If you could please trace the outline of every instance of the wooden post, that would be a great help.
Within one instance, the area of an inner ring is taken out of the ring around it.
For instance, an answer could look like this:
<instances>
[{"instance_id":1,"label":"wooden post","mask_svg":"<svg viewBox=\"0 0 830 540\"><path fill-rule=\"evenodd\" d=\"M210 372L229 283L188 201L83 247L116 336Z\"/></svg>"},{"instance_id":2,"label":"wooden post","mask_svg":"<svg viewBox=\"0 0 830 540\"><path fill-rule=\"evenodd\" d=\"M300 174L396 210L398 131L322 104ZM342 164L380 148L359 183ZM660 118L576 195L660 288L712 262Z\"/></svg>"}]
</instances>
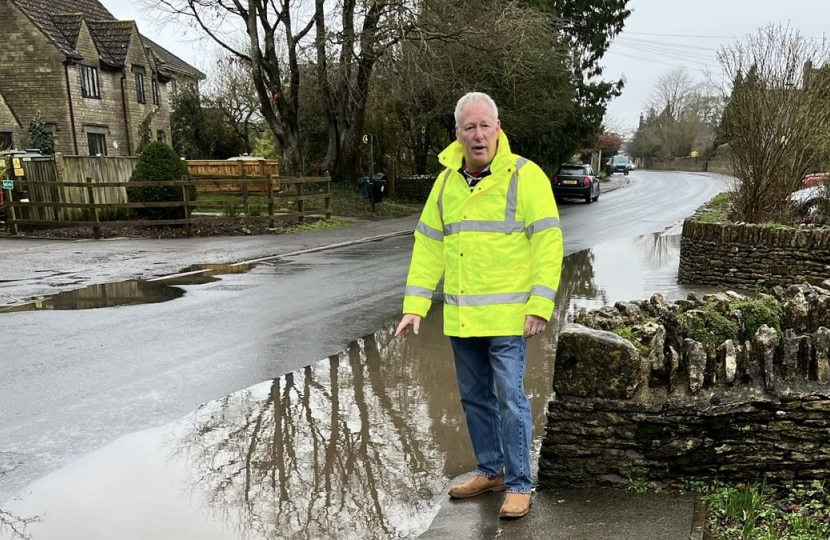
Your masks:
<instances>
[{"instance_id":1,"label":"wooden post","mask_svg":"<svg viewBox=\"0 0 830 540\"><path fill-rule=\"evenodd\" d=\"M61 204L66 202L66 198L65 189L62 184L66 178L64 156L59 152L54 154L55 161L56 177L56 185L55 189L56 199L56 204L54 209L56 221L62 221L65 217L66 211Z\"/></svg>"},{"instance_id":2,"label":"wooden post","mask_svg":"<svg viewBox=\"0 0 830 540\"><path fill-rule=\"evenodd\" d=\"M332 207L331 180L330 176L326 175L325 190L326 195L325 202L325 212L326 220L331 220Z\"/></svg>"},{"instance_id":3,"label":"wooden post","mask_svg":"<svg viewBox=\"0 0 830 540\"><path fill-rule=\"evenodd\" d=\"M240 173L243 203L243 211L246 217L249 216L248 197L248 184L245 163L245 161L239 160L241 172Z\"/></svg>"},{"instance_id":4,"label":"wooden post","mask_svg":"<svg viewBox=\"0 0 830 540\"><path fill-rule=\"evenodd\" d=\"M390 159L387 163L388 176L387 174L388 182L387 188L388 192L386 197L392 200L395 196L396 172L396 163Z\"/></svg>"},{"instance_id":5,"label":"wooden post","mask_svg":"<svg viewBox=\"0 0 830 540\"><path fill-rule=\"evenodd\" d=\"M267 202L269 221L269 227L274 229L274 204L273 181L273 176L270 174L268 174L266 187L267 191Z\"/></svg>"},{"instance_id":6,"label":"wooden post","mask_svg":"<svg viewBox=\"0 0 830 540\"><path fill-rule=\"evenodd\" d=\"M13 235L17 235L18 233L16 218L15 208L13 198L13 191L9 189L5 191L6 195L8 212L9 216L8 220L10 233Z\"/></svg>"},{"instance_id":7,"label":"wooden post","mask_svg":"<svg viewBox=\"0 0 830 540\"><path fill-rule=\"evenodd\" d=\"M92 184L92 179L89 177L86 178L87 186L87 192L89 201L92 205L92 209L93 219L95 223L93 227L94 239L101 239L101 232L98 209L96 202L95 193L94 191L95 189Z\"/></svg>"},{"instance_id":8,"label":"wooden post","mask_svg":"<svg viewBox=\"0 0 830 540\"><path fill-rule=\"evenodd\" d=\"M297 183L297 193L298 197L297 204L297 210L299 214L298 222L303 224L304 220L304 201L302 198L304 191L303 187L304 183Z\"/></svg>"},{"instance_id":9,"label":"wooden post","mask_svg":"<svg viewBox=\"0 0 830 540\"><path fill-rule=\"evenodd\" d=\"M183 197L185 216L185 226L186 234L188 237L192 236L192 224L190 204L189 193L189 188L191 183L189 179L183 176L181 179L187 183L182 186L183 193Z\"/></svg>"}]
</instances>

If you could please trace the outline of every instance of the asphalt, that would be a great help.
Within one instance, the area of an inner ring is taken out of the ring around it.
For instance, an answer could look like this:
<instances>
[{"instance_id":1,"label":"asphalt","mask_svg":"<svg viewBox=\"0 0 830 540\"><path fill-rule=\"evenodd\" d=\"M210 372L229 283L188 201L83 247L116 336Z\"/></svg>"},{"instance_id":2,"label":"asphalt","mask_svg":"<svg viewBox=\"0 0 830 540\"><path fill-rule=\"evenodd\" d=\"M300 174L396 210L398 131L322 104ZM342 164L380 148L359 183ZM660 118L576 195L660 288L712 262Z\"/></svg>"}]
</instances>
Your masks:
<instances>
[{"instance_id":1,"label":"asphalt","mask_svg":"<svg viewBox=\"0 0 830 540\"><path fill-rule=\"evenodd\" d=\"M509 521L497 519L502 494L489 494L463 501L451 500L443 494L439 495L440 509L428 530L418 537L425 540L450 539L454 540L491 538L535 540L703 540L706 519L705 511L695 495L676 493L641 493L610 489L558 489L534 493L531 512L523 518ZM417 215L406 218L359 222L342 228L305 234L238 238L231 242L214 239L186 239L186 255L166 265L163 260L171 257L170 243L158 244L152 241L121 240L71 242L39 241L31 239L0 238L0 254L4 261L0 273L0 306L11 298L16 303L33 291L39 291L37 277L31 274L43 258L53 262L62 253L86 253L100 265L99 253L108 253L115 262L115 270L100 274L89 273L90 282L109 282L136 277L146 268L148 260L157 265L151 274L140 275L145 279L164 279L179 274L185 260L193 264L209 261L213 263L241 264L379 240L392 236L411 234L417 222ZM628 177L616 175L601 185L603 194L624 187L630 182ZM133 254L140 249L143 264L133 263L129 257L118 258L120 252ZM42 285L44 291L56 292L54 284ZM452 482L463 481L464 476Z\"/></svg>"}]
</instances>

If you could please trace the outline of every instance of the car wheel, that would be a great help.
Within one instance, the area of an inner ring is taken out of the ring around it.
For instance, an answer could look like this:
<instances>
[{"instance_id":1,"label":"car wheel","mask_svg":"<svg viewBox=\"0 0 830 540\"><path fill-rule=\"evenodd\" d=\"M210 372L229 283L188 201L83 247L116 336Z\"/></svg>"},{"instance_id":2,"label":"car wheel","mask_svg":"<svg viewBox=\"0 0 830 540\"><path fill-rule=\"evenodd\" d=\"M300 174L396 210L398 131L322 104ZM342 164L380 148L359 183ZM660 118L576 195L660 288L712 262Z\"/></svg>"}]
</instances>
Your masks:
<instances>
[{"instance_id":1,"label":"car wheel","mask_svg":"<svg viewBox=\"0 0 830 540\"><path fill-rule=\"evenodd\" d=\"M592 196L592 192L589 191L588 194L585 195L584 199L586 203L586 204L590 204L593 200L591 194Z\"/></svg>"}]
</instances>

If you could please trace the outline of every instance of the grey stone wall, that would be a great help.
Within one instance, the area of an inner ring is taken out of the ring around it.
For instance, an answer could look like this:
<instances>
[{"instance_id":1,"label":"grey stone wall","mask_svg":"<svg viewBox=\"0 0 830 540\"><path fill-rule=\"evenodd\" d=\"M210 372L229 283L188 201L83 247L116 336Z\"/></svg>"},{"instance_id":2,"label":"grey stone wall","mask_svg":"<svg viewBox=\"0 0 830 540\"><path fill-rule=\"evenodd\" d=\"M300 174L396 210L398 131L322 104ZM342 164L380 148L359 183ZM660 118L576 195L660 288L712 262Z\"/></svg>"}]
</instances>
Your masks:
<instances>
[{"instance_id":1,"label":"grey stone wall","mask_svg":"<svg viewBox=\"0 0 830 540\"><path fill-rule=\"evenodd\" d=\"M73 147L63 62L65 58L31 22L26 16L7 0L0 0L0 27L4 28L2 60L0 64L0 86L9 105L26 131L37 110L41 110L44 121L54 129L56 151L72 153ZM16 146L25 147L29 145L27 132L24 141L15 140Z\"/></svg>"},{"instance_id":2,"label":"grey stone wall","mask_svg":"<svg viewBox=\"0 0 830 540\"><path fill-rule=\"evenodd\" d=\"M427 199L436 179L435 175L416 175L412 176L398 176L395 183L395 200L405 202L424 203Z\"/></svg>"},{"instance_id":3,"label":"grey stone wall","mask_svg":"<svg viewBox=\"0 0 830 540\"><path fill-rule=\"evenodd\" d=\"M657 294L648 301L621 303L578 315L576 324L561 329L554 368L554 398L548 405L546 431L539 460L539 483L542 488L569 486L620 486L632 481L653 481L670 486L682 486L685 480L758 481L764 477L770 482L830 478L830 328L830 279L819 287L806 284L775 288L773 297L764 297L765 305L777 306L771 325L758 325L757 302L732 292L667 303ZM732 320L735 338L719 342L715 337L721 328L711 322ZM688 322L692 320L704 321L700 328ZM699 340L688 337L694 331Z\"/></svg>"},{"instance_id":4,"label":"grey stone wall","mask_svg":"<svg viewBox=\"0 0 830 540\"><path fill-rule=\"evenodd\" d=\"M773 286L796 282L819 284L830 276L830 228L771 228L763 225L722 223L706 223L690 218L683 223L678 279L680 283L715 285L730 285L749 288L757 284L768 288Z\"/></svg>"}]
</instances>

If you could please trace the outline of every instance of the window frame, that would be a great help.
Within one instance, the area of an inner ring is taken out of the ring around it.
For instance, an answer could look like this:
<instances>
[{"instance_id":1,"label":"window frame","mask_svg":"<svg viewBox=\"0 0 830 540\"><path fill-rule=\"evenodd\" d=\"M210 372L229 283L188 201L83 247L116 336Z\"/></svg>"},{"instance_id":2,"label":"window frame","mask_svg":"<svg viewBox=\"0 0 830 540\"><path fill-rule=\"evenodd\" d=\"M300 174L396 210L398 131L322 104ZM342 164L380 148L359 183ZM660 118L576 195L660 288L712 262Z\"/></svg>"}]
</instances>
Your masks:
<instances>
[{"instance_id":1,"label":"window frame","mask_svg":"<svg viewBox=\"0 0 830 540\"><path fill-rule=\"evenodd\" d=\"M12 149L14 148L14 135L13 131L0 130L0 151ZM3 147L3 140L6 139L6 135L9 145L8 147Z\"/></svg>"},{"instance_id":2,"label":"window frame","mask_svg":"<svg viewBox=\"0 0 830 540\"><path fill-rule=\"evenodd\" d=\"M159 85L157 80L154 76L151 80L151 86L153 102L154 105L159 105L160 101L160 90Z\"/></svg>"},{"instance_id":3,"label":"window frame","mask_svg":"<svg viewBox=\"0 0 830 540\"><path fill-rule=\"evenodd\" d=\"M145 84L144 80L145 72L144 68L139 66L134 66L132 70L134 74L135 82L135 86L137 102L141 104L146 104L146 93Z\"/></svg>"},{"instance_id":4,"label":"window frame","mask_svg":"<svg viewBox=\"0 0 830 540\"><path fill-rule=\"evenodd\" d=\"M87 139L89 155L92 156L96 156L100 154L104 156L108 156L107 149L106 133L93 132L89 131L91 132L87 132ZM100 143L100 147L104 152L93 152L93 138L96 139Z\"/></svg>"},{"instance_id":5,"label":"window frame","mask_svg":"<svg viewBox=\"0 0 830 540\"><path fill-rule=\"evenodd\" d=\"M81 64L80 65L81 94L83 98L96 99L101 99L100 80L97 67Z\"/></svg>"}]
</instances>

